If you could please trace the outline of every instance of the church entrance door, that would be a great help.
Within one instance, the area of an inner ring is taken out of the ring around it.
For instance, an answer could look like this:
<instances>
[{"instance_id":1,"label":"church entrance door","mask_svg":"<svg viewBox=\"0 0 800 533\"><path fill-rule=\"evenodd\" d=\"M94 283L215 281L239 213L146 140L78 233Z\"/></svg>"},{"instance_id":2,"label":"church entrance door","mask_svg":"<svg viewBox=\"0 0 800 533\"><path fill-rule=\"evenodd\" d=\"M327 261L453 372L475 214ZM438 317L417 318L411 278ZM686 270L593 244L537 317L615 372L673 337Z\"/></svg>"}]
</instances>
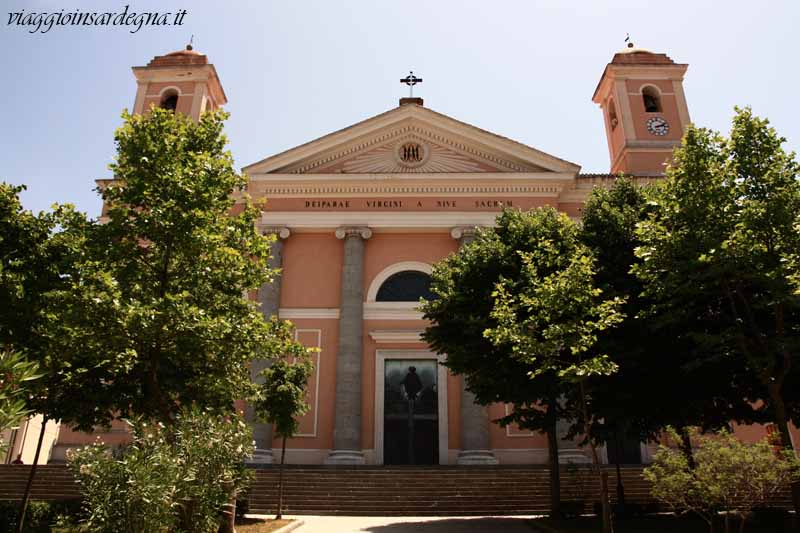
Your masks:
<instances>
[{"instance_id":1,"label":"church entrance door","mask_svg":"<svg viewBox=\"0 0 800 533\"><path fill-rule=\"evenodd\" d=\"M433 359L386 359L384 367L383 424L384 431L383 446L383 455L384 465L431 465L439 463L439 435L438 376L437 361Z\"/></svg>"}]
</instances>

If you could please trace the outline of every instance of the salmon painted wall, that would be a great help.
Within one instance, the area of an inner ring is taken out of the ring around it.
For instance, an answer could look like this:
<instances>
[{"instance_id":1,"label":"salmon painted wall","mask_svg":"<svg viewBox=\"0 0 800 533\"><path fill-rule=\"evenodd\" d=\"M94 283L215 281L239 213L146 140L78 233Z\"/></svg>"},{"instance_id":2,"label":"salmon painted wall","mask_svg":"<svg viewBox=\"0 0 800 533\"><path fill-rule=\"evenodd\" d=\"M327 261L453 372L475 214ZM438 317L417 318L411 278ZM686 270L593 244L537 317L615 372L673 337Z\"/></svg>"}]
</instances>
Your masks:
<instances>
[{"instance_id":1,"label":"salmon painted wall","mask_svg":"<svg viewBox=\"0 0 800 533\"><path fill-rule=\"evenodd\" d=\"M316 370L308 382L307 400L311 410L301 418L298 436L287 441L287 447L299 449L330 449L332 444L336 374L336 354L338 342L338 319L298 319L292 321L296 328L296 339L308 347L317 347L321 350L311 356ZM276 436L273 442L273 447L280 448L282 442Z\"/></svg>"},{"instance_id":2,"label":"salmon painted wall","mask_svg":"<svg viewBox=\"0 0 800 533\"><path fill-rule=\"evenodd\" d=\"M293 233L284 243L283 252L282 279L280 308L338 308L340 303L341 277L343 254L343 243L332 233Z\"/></svg>"}]
</instances>

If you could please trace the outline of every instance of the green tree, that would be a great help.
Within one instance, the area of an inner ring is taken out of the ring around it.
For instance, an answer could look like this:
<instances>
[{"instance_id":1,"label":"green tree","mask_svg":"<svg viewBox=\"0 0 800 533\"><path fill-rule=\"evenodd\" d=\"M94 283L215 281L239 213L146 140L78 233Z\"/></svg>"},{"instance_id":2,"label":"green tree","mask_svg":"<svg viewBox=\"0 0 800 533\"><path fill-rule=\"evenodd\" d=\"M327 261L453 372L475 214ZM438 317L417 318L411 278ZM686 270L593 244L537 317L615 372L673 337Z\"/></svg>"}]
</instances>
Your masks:
<instances>
[{"instance_id":1,"label":"green tree","mask_svg":"<svg viewBox=\"0 0 800 533\"><path fill-rule=\"evenodd\" d=\"M275 431L282 439L282 449L279 469L278 500L276 519L280 519L282 515L283 493L283 470L287 439L293 437L299 426L298 418L307 412L309 408L306 399L308 381L314 370L313 365L308 356L308 350L295 344L287 347L287 351L269 367L262 371L261 375L265 380L255 405L256 414L266 422L274 425ZM291 326L287 323L283 323L285 328Z\"/></svg>"},{"instance_id":2,"label":"green tree","mask_svg":"<svg viewBox=\"0 0 800 533\"><path fill-rule=\"evenodd\" d=\"M788 425L796 396L784 385L797 377L800 348L800 297L789 282L786 255L800 250L800 235L794 226L800 207L800 167L792 154L782 149L783 140L765 120L755 117L749 109L737 109L729 139L704 129L690 127L658 193L653 196L654 211L651 217L640 225L639 234L642 244L637 253L642 260L635 269L661 318L691 335L697 346L693 354L698 361L724 359L734 368L745 367L748 375L741 378L745 395L756 383L765 408L778 428L783 447L792 450ZM793 492L796 507L800 509L800 486L795 484Z\"/></svg>"},{"instance_id":3,"label":"green tree","mask_svg":"<svg viewBox=\"0 0 800 533\"><path fill-rule=\"evenodd\" d=\"M69 419L77 429L88 431L115 418L141 418L171 426L184 405L194 405L220 415L233 415L235 400L250 399L257 389L249 377L248 364L253 359L268 359L284 352L286 345L294 342L279 324L265 320L256 303L245 297L273 279L274 271L267 266L271 239L256 228L260 213L245 194L247 179L235 171L223 132L224 112L205 113L198 122L163 109L154 109L146 115L123 114L124 124L116 132L117 157L110 167L116 178L98 188L104 203L103 219L84 228L80 253L66 286L49 294L47 310L55 326L43 332L50 351L76 363L64 376L66 384L82 383L89 375L95 387L83 399L70 396L63 406L65 410L94 409L94 418ZM72 393L80 388L69 386L65 390Z\"/></svg>"},{"instance_id":4,"label":"green tree","mask_svg":"<svg viewBox=\"0 0 800 533\"><path fill-rule=\"evenodd\" d=\"M729 359L695 360L696 342L680 328L676 328L656 314L648 312L653 302L643 294L644 284L631 270L642 261L635 254L636 248L643 245L635 231L638 224L648 219L654 208L647 198L654 192L653 186L639 187L628 178L618 178L610 188L598 187L591 192L583 209L581 237L596 257L595 282L605 296L625 298L622 310L626 318L616 327L600 331L593 351L611 354L619 367L618 373L589 381L593 409L599 423L592 433L612 448L626 438L640 441L655 440L665 427L697 426L705 430L725 427L732 421L747 423L761 420L762 415L747 398L757 397L752 390L748 392L743 377L747 370L740 364L734 367ZM690 454L689 434L684 434L684 451Z\"/></svg>"},{"instance_id":5,"label":"green tree","mask_svg":"<svg viewBox=\"0 0 800 533\"><path fill-rule=\"evenodd\" d=\"M56 351L109 368L111 376L97 384L106 401L101 402L103 420L140 416L170 424L181 405L195 404L231 413L235 399L248 398L254 390L246 368L249 360L268 357L276 334L253 302L242 296L270 281L274 273L267 266L270 239L256 229L259 211L247 201L234 213L236 199L243 196L247 178L235 171L222 129L225 113L205 113L199 122L165 110L155 109L145 116L124 114L125 123L115 134L118 154L111 168L116 179L99 189L106 207L103 223L89 227L83 255L69 287L53 296L51 310L63 319L47 338ZM91 430L88 425L78 424L78 429Z\"/></svg>"},{"instance_id":6,"label":"green tree","mask_svg":"<svg viewBox=\"0 0 800 533\"><path fill-rule=\"evenodd\" d=\"M569 218L551 208L541 208L525 213L508 209L499 217L495 230L481 232L475 241L436 266L433 273L432 290L439 298L424 304L425 316L432 322L424 337L436 351L448 355L447 366L462 376L479 403L506 402L515 404L516 420L523 420L525 426L554 432L554 415L548 411L558 405L558 396L569 390L577 400L577 413L585 429L589 417L583 389L586 377L611 373L617 368L606 355L588 355L597 333L620 320L619 300L602 300L598 289L593 286L593 260L590 252L579 240L578 228ZM557 469L557 455L551 451L551 472ZM610 528L608 509L604 504L604 527Z\"/></svg>"},{"instance_id":7,"label":"green tree","mask_svg":"<svg viewBox=\"0 0 800 533\"><path fill-rule=\"evenodd\" d=\"M37 365L39 378L26 383L24 394L17 394L17 403L24 398L26 412L42 414L43 419L31 470L20 508L18 531L22 529L31 487L35 475L46 425L49 420L62 420L69 423L79 421L89 427L100 420L96 413L104 398L99 395L103 379L108 377L104 366L93 361L86 365L69 354L54 351L48 340L54 329L60 328L61 309L49 312L52 294L69 287L74 277L76 260L81 256L88 224L84 216L68 205L56 206L51 211L34 214L22 208L18 193L25 189L0 182L0 343L23 352L26 358Z\"/></svg>"}]
</instances>

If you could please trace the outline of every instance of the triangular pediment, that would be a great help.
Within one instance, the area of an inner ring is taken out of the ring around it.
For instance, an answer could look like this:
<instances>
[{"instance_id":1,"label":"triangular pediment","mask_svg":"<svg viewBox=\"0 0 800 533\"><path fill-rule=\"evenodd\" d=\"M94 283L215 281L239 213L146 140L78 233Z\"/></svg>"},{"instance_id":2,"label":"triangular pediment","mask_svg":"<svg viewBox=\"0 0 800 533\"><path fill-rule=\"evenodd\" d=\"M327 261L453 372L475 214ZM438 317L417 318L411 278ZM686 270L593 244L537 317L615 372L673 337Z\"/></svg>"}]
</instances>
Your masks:
<instances>
[{"instance_id":1,"label":"triangular pediment","mask_svg":"<svg viewBox=\"0 0 800 533\"><path fill-rule=\"evenodd\" d=\"M244 170L249 174L351 174L460 173L536 172L577 173L581 167L525 145L472 126L418 105L405 105L248 166Z\"/></svg>"}]
</instances>

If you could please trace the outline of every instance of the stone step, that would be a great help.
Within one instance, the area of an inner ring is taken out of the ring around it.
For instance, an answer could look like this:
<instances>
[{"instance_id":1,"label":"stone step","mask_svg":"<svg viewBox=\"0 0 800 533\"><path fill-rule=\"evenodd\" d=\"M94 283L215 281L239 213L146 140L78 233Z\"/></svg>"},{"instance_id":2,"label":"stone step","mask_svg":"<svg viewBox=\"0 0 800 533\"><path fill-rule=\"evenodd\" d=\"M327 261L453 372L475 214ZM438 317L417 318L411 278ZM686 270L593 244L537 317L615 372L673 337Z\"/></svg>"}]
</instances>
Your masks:
<instances>
[{"instance_id":1,"label":"stone step","mask_svg":"<svg viewBox=\"0 0 800 533\"><path fill-rule=\"evenodd\" d=\"M290 465L284 469L284 500L286 513L365 516L374 515L417 515L424 516L445 515L466 516L491 514L500 515L541 514L549 511L549 472L540 466L452 467L315 467ZM48 500L73 499L80 497L80 487L66 466L39 466L33 488L33 499ZM278 469L272 466L257 470L248 495L250 512L270 514L276 510ZM0 466L0 500L20 499L28 478L29 466ZM627 501L633 503L652 503L648 482L641 477L641 468L626 467L620 470ZM576 494L575 482L579 478L583 485L581 492L590 503L595 499L600 485L593 473L582 472L580 478L562 470L562 498L568 500ZM616 499L616 471L608 469L612 503ZM788 487L775 498L780 505L789 507L790 501Z\"/></svg>"}]
</instances>

